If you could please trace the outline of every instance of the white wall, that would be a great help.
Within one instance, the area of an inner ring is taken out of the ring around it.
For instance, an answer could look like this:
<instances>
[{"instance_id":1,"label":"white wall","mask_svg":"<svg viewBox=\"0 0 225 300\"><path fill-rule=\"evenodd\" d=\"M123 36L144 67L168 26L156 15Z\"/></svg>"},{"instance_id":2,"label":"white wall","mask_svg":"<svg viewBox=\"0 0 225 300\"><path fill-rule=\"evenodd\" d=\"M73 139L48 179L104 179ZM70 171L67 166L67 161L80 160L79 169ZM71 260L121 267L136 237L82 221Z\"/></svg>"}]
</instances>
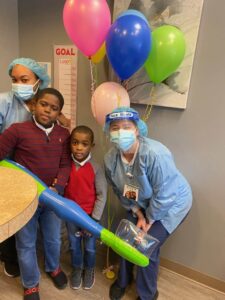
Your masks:
<instances>
[{"instance_id":1,"label":"white wall","mask_svg":"<svg viewBox=\"0 0 225 300\"><path fill-rule=\"evenodd\" d=\"M167 145L174 154L177 165L192 185L194 197L193 209L187 219L168 241L163 248L162 256L218 279L225 280L225 257L224 253L225 245L225 183L225 140L224 136L225 122L225 102L224 98L225 92L225 41L224 36L225 20L224 16L225 6L225 0L205 0L203 11L195 60L193 70L187 110L183 111L164 108L155 108L148 124L151 137L159 140ZM19 0L20 55L29 56L39 60L52 60L53 53L52 48L53 44L68 43L69 41L64 31L62 23L62 11L65 0ZM94 121L90 108L90 73L87 59L80 55L79 59L78 82L78 124L84 123L92 127L96 135L96 156L100 161L105 149L105 143L100 128ZM105 77L104 63L100 68L100 81ZM135 106L142 114L145 108L141 106Z\"/></svg>"},{"instance_id":2,"label":"white wall","mask_svg":"<svg viewBox=\"0 0 225 300\"><path fill-rule=\"evenodd\" d=\"M14 58L18 57L19 53L18 25L18 15L17 0L11 0L9 1L5 0L0 2L0 67L1 65L0 72L0 92L6 91L11 89L11 81L7 73L8 65Z\"/></svg>"}]
</instances>

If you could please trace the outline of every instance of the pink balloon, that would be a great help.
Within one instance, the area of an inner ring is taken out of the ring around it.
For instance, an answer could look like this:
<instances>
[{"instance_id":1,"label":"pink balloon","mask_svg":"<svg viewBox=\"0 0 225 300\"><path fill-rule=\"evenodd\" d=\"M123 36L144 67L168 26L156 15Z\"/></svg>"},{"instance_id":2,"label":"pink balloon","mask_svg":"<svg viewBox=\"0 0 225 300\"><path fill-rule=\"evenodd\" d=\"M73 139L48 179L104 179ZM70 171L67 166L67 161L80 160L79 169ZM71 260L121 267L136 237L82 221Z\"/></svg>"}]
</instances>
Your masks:
<instances>
[{"instance_id":1,"label":"pink balloon","mask_svg":"<svg viewBox=\"0 0 225 300\"><path fill-rule=\"evenodd\" d=\"M91 103L91 107L93 115L98 123L103 126L105 123L105 116L109 113L114 109L121 106L130 106L130 101L129 96L125 88L123 88L120 84L113 82L105 82L98 86L94 92L92 98Z\"/></svg>"},{"instance_id":2,"label":"pink balloon","mask_svg":"<svg viewBox=\"0 0 225 300\"><path fill-rule=\"evenodd\" d=\"M65 3L63 13L63 20L65 29L67 33L70 38L83 54L89 57L95 53L101 46L105 40L107 34L110 27L111 21L111 17L109 8L106 0L67 0Z\"/></svg>"}]
</instances>

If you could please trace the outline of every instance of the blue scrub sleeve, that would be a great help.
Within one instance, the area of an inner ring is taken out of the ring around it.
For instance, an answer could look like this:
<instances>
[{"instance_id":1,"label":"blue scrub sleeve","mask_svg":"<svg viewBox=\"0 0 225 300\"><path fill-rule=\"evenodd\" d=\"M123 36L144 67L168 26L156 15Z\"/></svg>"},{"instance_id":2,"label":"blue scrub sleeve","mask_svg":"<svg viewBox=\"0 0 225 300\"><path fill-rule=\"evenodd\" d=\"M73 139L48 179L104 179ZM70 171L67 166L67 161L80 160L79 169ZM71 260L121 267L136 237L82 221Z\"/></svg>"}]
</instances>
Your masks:
<instances>
[{"instance_id":1,"label":"blue scrub sleeve","mask_svg":"<svg viewBox=\"0 0 225 300\"><path fill-rule=\"evenodd\" d=\"M7 112L7 104L5 100L4 102L4 98L1 97L1 94L0 96L0 135L2 132L3 124L5 116Z\"/></svg>"},{"instance_id":2,"label":"blue scrub sleeve","mask_svg":"<svg viewBox=\"0 0 225 300\"><path fill-rule=\"evenodd\" d=\"M177 198L179 190L179 183L178 174L173 160L171 156L167 156L156 156L155 159L154 166L151 172L148 176L148 178L153 190L153 195L150 200L149 205L146 210L146 215L150 222L159 220L163 219L166 214L173 205Z\"/></svg>"}]
</instances>

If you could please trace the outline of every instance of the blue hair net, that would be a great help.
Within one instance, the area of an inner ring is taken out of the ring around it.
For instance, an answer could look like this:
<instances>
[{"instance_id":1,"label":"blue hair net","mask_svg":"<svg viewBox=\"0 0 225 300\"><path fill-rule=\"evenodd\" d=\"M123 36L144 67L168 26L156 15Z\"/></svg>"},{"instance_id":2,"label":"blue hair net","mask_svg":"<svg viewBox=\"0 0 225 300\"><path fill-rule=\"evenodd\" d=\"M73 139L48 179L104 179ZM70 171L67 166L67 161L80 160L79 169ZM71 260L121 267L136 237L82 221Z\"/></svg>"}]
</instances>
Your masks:
<instances>
[{"instance_id":1,"label":"blue hair net","mask_svg":"<svg viewBox=\"0 0 225 300\"><path fill-rule=\"evenodd\" d=\"M115 120L128 119L134 121L139 131L139 135L142 136L147 136L148 134L148 128L146 124L143 120L141 120L137 111L132 108L128 107L119 107L115 109L112 112L106 116L106 119L104 127L104 132L107 133L109 132L110 123ZM135 116L132 120L132 117L126 117L125 114L124 114L124 118L120 115L117 119L117 116L110 120L110 118L109 118L111 114L119 113L127 113L125 112L130 112L135 114Z\"/></svg>"},{"instance_id":2,"label":"blue hair net","mask_svg":"<svg viewBox=\"0 0 225 300\"><path fill-rule=\"evenodd\" d=\"M30 58L17 58L10 63L8 67L8 72L11 77L12 70L14 66L18 64L21 65L22 65L31 70L41 81L40 86L39 88L42 89L46 88L48 85L50 81L50 78L46 71L44 67L40 66L36 61Z\"/></svg>"}]
</instances>

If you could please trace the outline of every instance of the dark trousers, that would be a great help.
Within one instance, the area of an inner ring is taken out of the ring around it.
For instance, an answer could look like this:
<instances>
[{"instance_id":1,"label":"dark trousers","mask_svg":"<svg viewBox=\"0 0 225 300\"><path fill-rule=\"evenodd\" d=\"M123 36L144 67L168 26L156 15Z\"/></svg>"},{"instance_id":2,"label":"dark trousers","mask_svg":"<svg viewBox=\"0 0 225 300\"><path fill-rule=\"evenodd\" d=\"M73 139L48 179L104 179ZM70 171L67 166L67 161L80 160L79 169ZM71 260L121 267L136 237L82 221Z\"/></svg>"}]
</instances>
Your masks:
<instances>
[{"instance_id":1,"label":"dark trousers","mask_svg":"<svg viewBox=\"0 0 225 300\"><path fill-rule=\"evenodd\" d=\"M17 254L15 242L15 236L13 235L6 240L1 243L0 244L0 258L3 262L7 263L16 264L18 263L17 258Z\"/></svg>"},{"instance_id":2,"label":"dark trousers","mask_svg":"<svg viewBox=\"0 0 225 300\"><path fill-rule=\"evenodd\" d=\"M169 234L160 221L156 221L151 227L148 233L152 236L158 239L160 243L153 252L150 258L150 264L146 267L137 267L136 284L136 289L139 296L142 300L149 300L153 299L157 289L157 281L159 265L159 259L160 249L161 245L165 242L169 235ZM133 276L133 264L129 262L122 258L121 257L120 263L120 267L117 282L121 288L125 288L132 280ZM127 219L136 224L138 218L134 218L131 213L128 213Z\"/></svg>"}]
</instances>

